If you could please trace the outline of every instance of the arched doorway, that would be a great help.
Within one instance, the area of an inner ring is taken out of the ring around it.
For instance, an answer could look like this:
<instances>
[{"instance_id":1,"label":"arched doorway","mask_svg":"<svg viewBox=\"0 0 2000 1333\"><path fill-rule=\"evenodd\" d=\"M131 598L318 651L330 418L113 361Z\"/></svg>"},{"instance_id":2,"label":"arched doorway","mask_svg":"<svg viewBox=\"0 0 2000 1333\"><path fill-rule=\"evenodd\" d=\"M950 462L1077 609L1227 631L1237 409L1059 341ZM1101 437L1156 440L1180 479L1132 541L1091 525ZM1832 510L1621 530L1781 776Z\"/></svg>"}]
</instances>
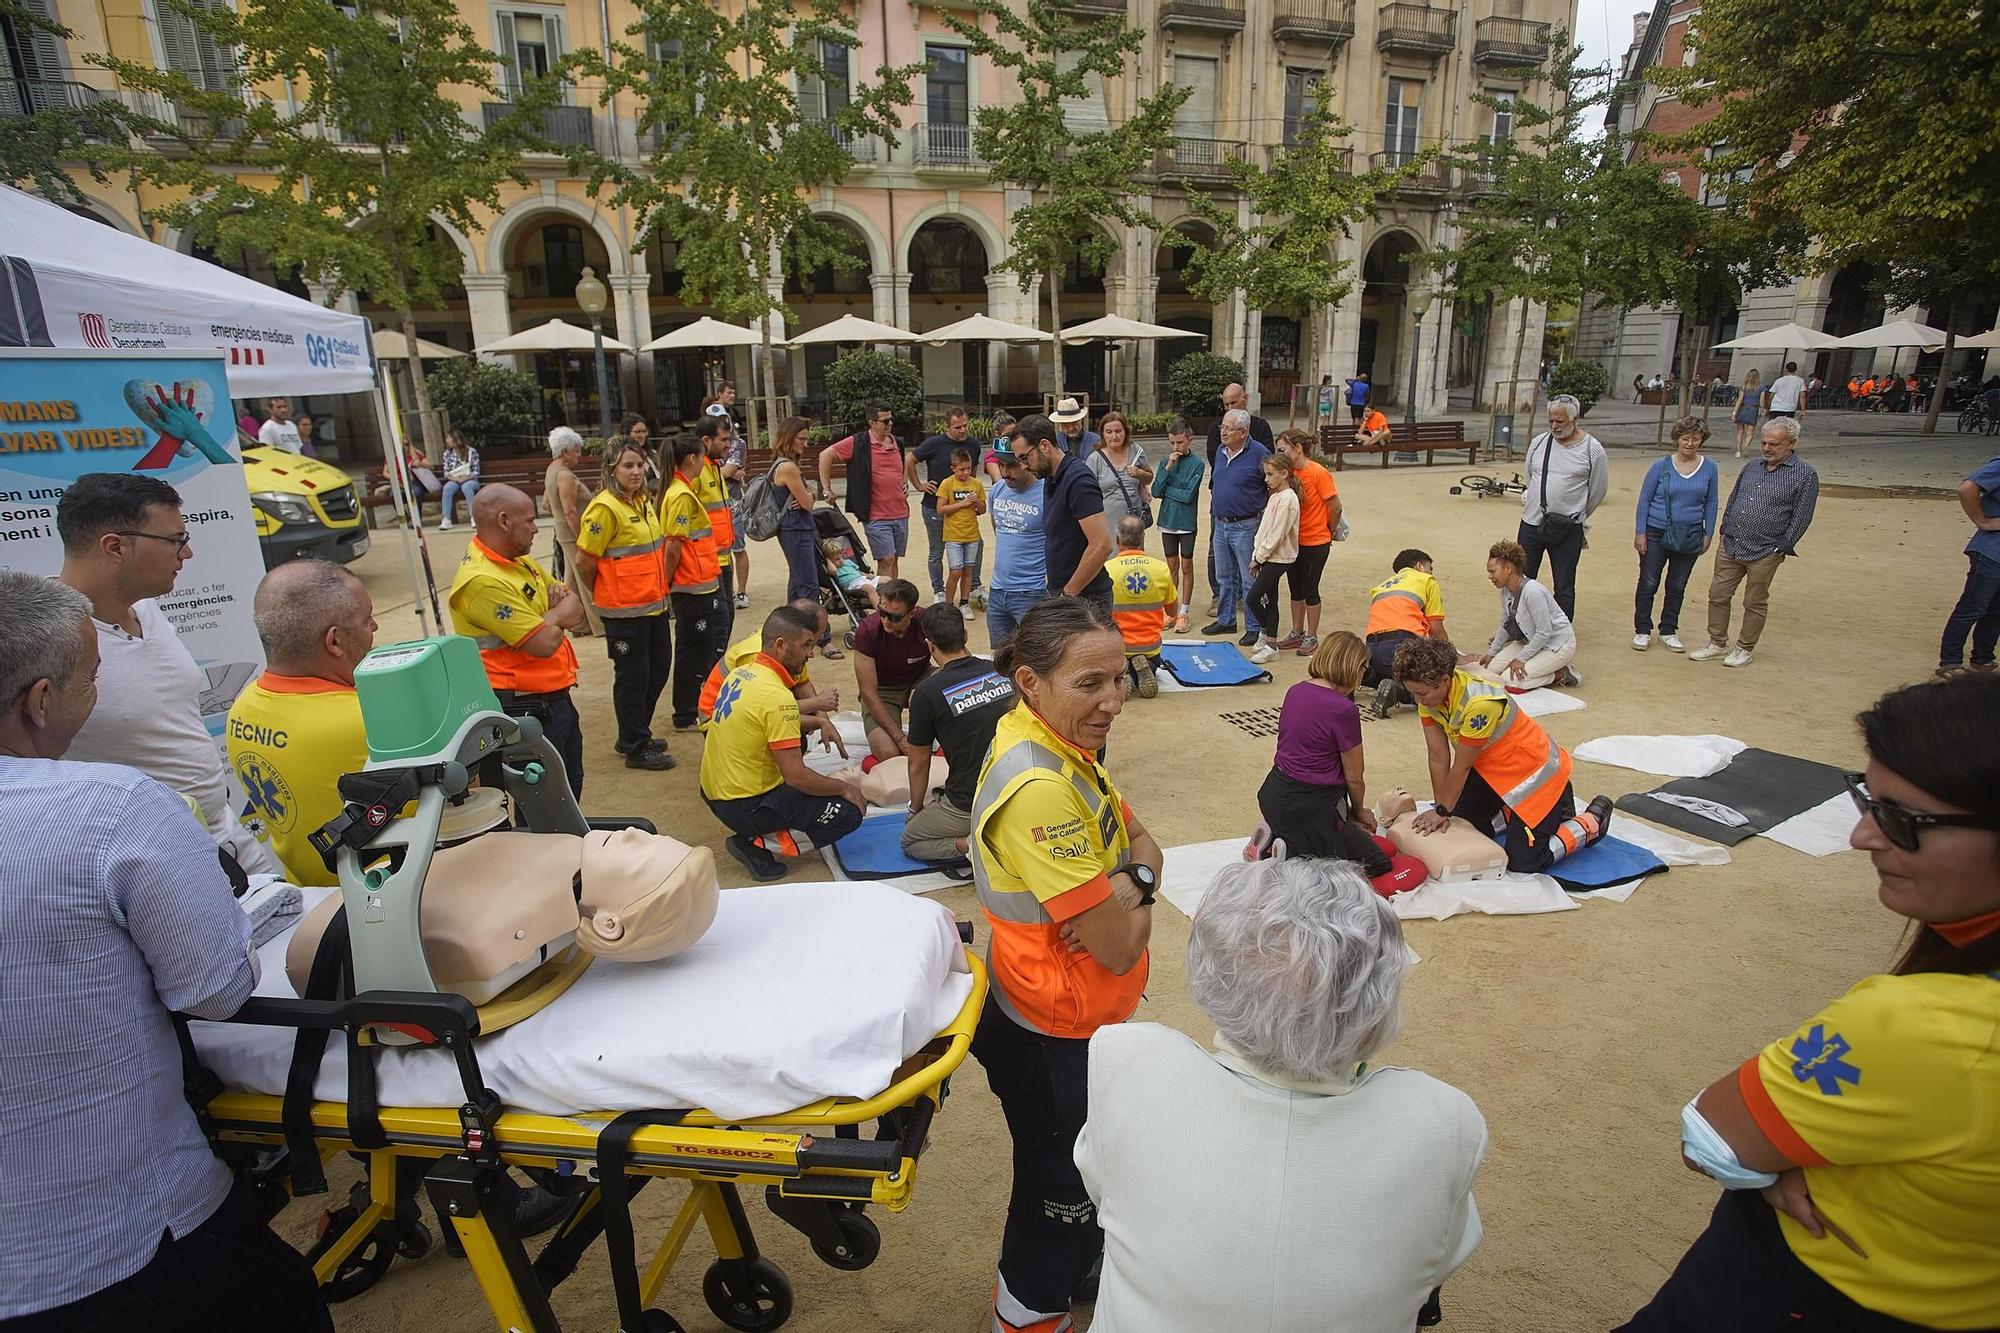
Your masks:
<instances>
[{"instance_id":1,"label":"arched doorway","mask_svg":"<svg viewBox=\"0 0 2000 1333\"><path fill-rule=\"evenodd\" d=\"M987 247L978 234L964 222L942 217L926 221L910 239L908 262L910 276L910 329L920 332L945 325L986 308L988 263ZM965 342L939 347L919 345L914 350L923 375L926 399L941 404L985 405L991 394L989 343Z\"/></svg>"},{"instance_id":2,"label":"arched doorway","mask_svg":"<svg viewBox=\"0 0 2000 1333\"><path fill-rule=\"evenodd\" d=\"M1885 316L1885 300L1879 285L1881 276L1873 265L1864 261L1856 261L1835 272L1829 286L1829 300L1820 330L1837 337L1845 337L1883 324ZM1876 352L1864 349L1835 349L1815 354L1816 369L1829 384L1844 384L1849 375L1874 367Z\"/></svg>"},{"instance_id":3,"label":"arched doorway","mask_svg":"<svg viewBox=\"0 0 2000 1333\"><path fill-rule=\"evenodd\" d=\"M1100 318L1106 313L1106 289L1107 263L1077 252L1060 271L1060 317L1064 328ZM1062 380L1059 391L1088 396L1093 408L1110 402L1109 347L1104 343L1064 344L1061 353Z\"/></svg>"},{"instance_id":4,"label":"arched doorway","mask_svg":"<svg viewBox=\"0 0 2000 1333\"><path fill-rule=\"evenodd\" d=\"M788 241L786 251L785 301L795 314L799 332L823 325L848 314L872 319L871 254L865 237L850 223L838 217L823 216L818 219L835 243L839 259L823 255L803 255ZM792 390L797 407L811 415L824 415L824 373L846 348L821 344L792 353Z\"/></svg>"},{"instance_id":5,"label":"arched doorway","mask_svg":"<svg viewBox=\"0 0 2000 1333\"><path fill-rule=\"evenodd\" d=\"M1356 364L1352 373L1368 372L1373 389L1373 401L1377 403L1403 403L1408 370L1404 364L1410 345L1411 322L1406 299L1411 275L1411 257L1422 250L1416 239L1406 232L1392 231L1381 235L1371 246L1364 259L1361 275L1363 290ZM1334 367L1337 378L1342 376L1342 368Z\"/></svg>"},{"instance_id":6,"label":"arched doorway","mask_svg":"<svg viewBox=\"0 0 2000 1333\"><path fill-rule=\"evenodd\" d=\"M663 431L676 424L691 422L697 417L701 401L727 373L721 351L687 350L648 352L653 361L654 429ZM691 306L684 300L679 240L657 224L643 243L648 279L648 301L652 330L657 337L711 312L707 306Z\"/></svg>"},{"instance_id":7,"label":"arched doorway","mask_svg":"<svg viewBox=\"0 0 2000 1333\"><path fill-rule=\"evenodd\" d=\"M575 325L588 323L575 300L576 285L587 266L603 281L613 272L607 249L594 228L578 217L552 212L527 218L513 229L506 252L510 299L516 329L527 329L558 318ZM539 383L543 419L539 430L567 424L590 436L600 429L599 393L593 352L583 350L563 353L544 352L522 358ZM613 358L606 361L611 416L614 420L625 410Z\"/></svg>"}]
</instances>

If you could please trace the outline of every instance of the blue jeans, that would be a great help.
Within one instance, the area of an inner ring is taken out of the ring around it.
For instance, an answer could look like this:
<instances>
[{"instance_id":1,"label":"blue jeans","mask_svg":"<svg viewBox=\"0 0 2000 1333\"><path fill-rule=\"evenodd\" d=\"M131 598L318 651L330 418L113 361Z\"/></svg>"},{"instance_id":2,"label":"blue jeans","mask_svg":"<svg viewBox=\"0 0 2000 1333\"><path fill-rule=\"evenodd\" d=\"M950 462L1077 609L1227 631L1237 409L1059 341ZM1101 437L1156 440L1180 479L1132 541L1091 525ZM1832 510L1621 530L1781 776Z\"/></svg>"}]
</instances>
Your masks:
<instances>
[{"instance_id":1,"label":"blue jeans","mask_svg":"<svg viewBox=\"0 0 2000 1333\"><path fill-rule=\"evenodd\" d=\"M816 529L809 513L788 507L781 515L777 539L787 563L787 600L818 599L822 559L818 550Z\"/></svg>"},{"instance_id":2,"label":"blue jeans","mask_svg":"<svg viewBox=\"0 0 2000 1333\"><path fill-rule=\"evenodd\" d=\"M453 504L455 497L462 496L465 502L467 521L471 519L471 504L481 485L480 480L474 479L463 482L449 481L444 483L442 491L441 508L443 521L447 523L452 522Z\"/></svg>"},{"instance_id":3,"label":"blue jeans","mask_svg":"<svg viewBox=\"0 0 2000 1333\"><path fill-rule=\"evenodd\" d=\"M1660 609L1659 630L1662 635L1676 635L1686 587L1701 553L1675 554L1665 548L1662 531L1648 530L1646 551L1640 557L1640 570L1635 599L1634 629L1636 634L1651 634L1653 627L1652 610L1655 596L1665 574L1665 597Z\"/></svg>"},{"instance_id":4,"label":"blue jeans","mask_svg":"<svg viewBox=\"0 0 2000 1333\"><path fill-rule=\"evenodd\" d=\"M1218 622L1228 626L1234 623L1239 602L1243 604L1243 627L1246 632L1258 632L1262 628L1248 602L1252 582L1249 571L1259 518L1228 520L1218 518L1214 525L1212 541L1214 545L1219 588Z\"/></svg>"},{"instance_id":5,"label":"blue jeans","mask_svg":"<svg viewBox=\"0 0 2000 1333\"><path fill-rule=\"evenodd\" d=\"M1016 590L1012 589L988 588L986 614L990 644L995 648L1012 634L1028 610L1048 594L1041 588Z\"/></svg>"},{"instance_id":6,"label":"blue jeans","mask_svg":"<svg viewBox=\"0 0 2000 1333\"><path fill-rule=\"evenodd\" d=\"M1971 636L1971 665L1986 667L1995 664L1996 641L2000 641L2000 561L1975 553L1968 553L1969 569L1964 589L1945 626L1940 651L1940 666L1962 666L1967 633Z\"/></svg>"},{"instance_id":7,"label":"blue jeans","mask_svg":"<svg viewBox=\"0 0 2000 1333\"><path fill-rule=\"evenodd\" d=\"M927 565L934 598L942 599L945 591L945 543L943 537L943 520L934 507L922 507L921 511L927 538ZM976 541L970 544L976 548L971 562L973 591L977 591L982 587L980 570L983 541Z\"/></svg>"}]
</instances>

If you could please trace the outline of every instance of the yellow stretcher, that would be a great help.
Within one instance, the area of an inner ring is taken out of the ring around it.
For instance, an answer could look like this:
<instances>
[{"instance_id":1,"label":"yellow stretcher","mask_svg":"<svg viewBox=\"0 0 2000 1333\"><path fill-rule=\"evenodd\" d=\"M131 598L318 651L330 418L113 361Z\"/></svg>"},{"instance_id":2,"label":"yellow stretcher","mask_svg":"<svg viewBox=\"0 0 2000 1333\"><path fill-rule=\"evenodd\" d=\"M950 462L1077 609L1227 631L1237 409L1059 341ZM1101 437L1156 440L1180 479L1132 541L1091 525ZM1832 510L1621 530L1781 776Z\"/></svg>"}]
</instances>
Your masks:
<instances>
[{"instance_id":1,"label":"yellow stretcher","mask_svg":"<svg viewBox=\"0 0 2000 1333\"><path fill-rule=\"evenodd\" d=\"M290 1199L294 1179L321 1179L319 1166L341 1152L365 1157L369 1169L346 1206L329 1212L326 1232L309 1256L329 1299L346 1299L374 1285L397 1257L417 1258L431 1247L417 1198L420 1186L448 1226L447 1245L468 1259L499 1329L559 1333L548 1298L599 1234L606 1238L622 1333L673 1333L683 1325L652 1305L698 1223L705 1223L719 1256L703 1276L703 1296L716 1317L735 1330L776 1329L792 1314L792 1293L783 1272L758 1250L738 1187L762 1185L771 1211L807 1236L818 1258L839 1270L865 1269L880 1251L879 1231L862 1210L871 1203L896 1213L908 1205L930 1126L969 1047L987 986L984 966L968 953L973 985L960 1011L934 1040L902 1064L890 1085L868 1100L824 1099L753 1126L732 1126L701 1110L554 1117L507 1110L480 1081L477 1060L478 1012L456 995L372 992L343 1001L254 999L231 1021L344 1032L349 1045L349 1099L345 1102L295 1100L289 1125L284 1097L206 1088L189 1045L190 1094L212 1139L273 1215ZM468 1096L459 1108L374 1107L370 1047L376 1026L451 1051ZM691 1191L642 1272L638 1266L629 1209L630 1196L654 1178L688 1179ZM523 1168L540 1183L575 1196L561 1224L532 1261L513 1220L518 1187L508 1178L508 1167ZM308 1138L318 1157L302 1173L294 1154ZM862 1139L860 1125L880 1121L877 1138Z\"/></svg>"}]
</instances>

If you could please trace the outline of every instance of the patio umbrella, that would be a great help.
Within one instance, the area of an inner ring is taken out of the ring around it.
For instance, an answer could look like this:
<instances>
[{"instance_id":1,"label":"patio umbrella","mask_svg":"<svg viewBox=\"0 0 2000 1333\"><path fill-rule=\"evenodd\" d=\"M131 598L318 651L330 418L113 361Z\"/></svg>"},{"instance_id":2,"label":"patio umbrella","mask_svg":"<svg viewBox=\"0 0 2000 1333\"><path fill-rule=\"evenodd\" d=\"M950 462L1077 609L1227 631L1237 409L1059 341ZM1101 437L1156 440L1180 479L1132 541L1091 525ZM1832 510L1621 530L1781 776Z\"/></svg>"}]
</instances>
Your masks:
<instances>
[{"instance_id":1,"label":"patio umbrella","mask_svg":"<svg viewBox=\"0 0 2000 1333\"><path fill-rule=\"evenodd\" d=\"M828 324L803 332L789 340L788 345L794 347L842 343L888 343L905 344L918 341L920 336L891 326L850 314L842 316Z\"/></svg>"},{"instance_id":2,"label":"patio umbrella","mask_svg":"<svg viewBox=\"0 0 2000 1333\"><path fill-rule=\"evenodd\" d=\"M1896 372L1900 349L1906 347L1915 347L1926 350L1937 350L1943 346L1947 334L1942 330L1905 320L1900 320L1857 333L1841 339L1839 345L1844 348L1859 349L1892 349L1890 373Z\"/></svg>"},{"instance_id":3,"label":"patio umbrella","mask_svg":"<svg viewBox=\"0 0 2000 1333\"><path fill-rule=\"evenodd\" d=\"M644 345L640 351L689 350L716 347L744 347L760 345L762 337L756 330L726 323L704 316L694 322L671 331Z\"/></svg>"},{"instance_id":4,"label":"patio umbrella","mask_svg":"<svg viewBox=\"0 0 2000 1333\"><path fill-rule=\"evenodd\" d=\"M543 324L481 346L476 350L489 354L576 351L591 351L595 347L591 329L570 324L560 319L553 319ZM631 352L630 346L606 335L603 339L604 350L614 352Z\"/></svg>"},{"instance_id":5,"label":"patio umbrella","mask_svg":"<svg viewBox=\"0 0 2000 1333\"><path fill-rule=\"evenodd\" d=\"M372 344L377 360L408 360L408 351L405 335L397 330L377 329L372 332ZM463 357L464 352L418 337L417 344L419 357L424 360Z\"/></svg>"},{"instance_id":6,"label":"patio umbrella","mask_svg":"<svg viewBox=\"0 0 2000 1333\"><path fill-rule=\"evenodd\" d=\"M937 329L917 335L924 343L937 345L958 341L1046 342L1053 340L1052 335L1032 327L1000 320L981 314L977 314Z\"/></svg>"},{"instance_id":7,"label":"patio umbrella","mask_svg":"<svg viewBox=\"0 0 2000 1333\"><path fill-rule=\"evenodd\" d=\"M1062 332L1062 340L1067 343L1078 343L1091 341L1113 341L1186 338L1190 337L1205 338L1206 334L1167 326L1137 321L1118 316L1106 316L1101 318L1065 328Z\"/></svg>"},{"instance_id":8,"label":"patio umbrella","mask_svg":"<svg viewBox=\"0 0 2000 1333\"><path fill-rule=\"evenodd\" d=\"M2000 328L1980 334L1958 339L1955 345L1959 349L1993 349L2000 348Z\"/></svg>"},{"instance_id":9,"label":"patio umbrella","mask_svg":"<svg viewBox=\"0 0 2000 1333\"><path fill-rule=\"evenodd\" d=\"M1784 352L1793 349L1812 351L1834 348L1844 345L1840 338L1791 322L1714 345L1713 350L1756 350Z\"/></svg>"}]
</instances>

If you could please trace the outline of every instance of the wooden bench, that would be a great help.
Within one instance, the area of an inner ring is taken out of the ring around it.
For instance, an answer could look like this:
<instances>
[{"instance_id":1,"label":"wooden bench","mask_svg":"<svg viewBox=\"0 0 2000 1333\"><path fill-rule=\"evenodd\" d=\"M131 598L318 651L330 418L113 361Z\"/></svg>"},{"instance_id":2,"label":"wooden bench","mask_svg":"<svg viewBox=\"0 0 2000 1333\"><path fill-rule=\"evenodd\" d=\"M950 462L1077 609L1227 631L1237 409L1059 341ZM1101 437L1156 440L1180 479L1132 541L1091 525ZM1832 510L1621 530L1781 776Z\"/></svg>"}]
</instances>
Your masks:
<instances>
[{"instance_id":1,"label":"wooden bench","mask_svg":"<svg viewBox=\"0 0 2000 1333\"><path fill-rule=\"evenodd\" d=\"M1390 454L1400 452L1423 452L1426 466L1433 465L1435 452L1466 450L1469 465L1477 463L1478 442L1465 439L1463 420L1434 420L1414 423L1393 421L1389 441L1361 447L1353 443L1353 429L1349 426L1329 425L1321 428L1320 447L1322 453L1333 458L1336 470L1344 469L1344 455L1351 453L1380 454L1384 468L1390 464Z\"/></svg>"},{"instance_id":2,"label":"wooden bench","mask_svg":"<svg viewBox=\"0 0 2000 1333\"><path fill-rule=\"evenodd\" d=\"M543 501L548 461L531 457L517 458L489 459L482 455L480 485L504 484L516 487L536 502L538 512L547 513ZM385 468L369 470L364 480L360 501L371 529L383 526L383 511L394 514L395 508ZM426 496L416 501L420 510L425 505L438 506L442 497Z\"/></svg>"}]
</instances>

